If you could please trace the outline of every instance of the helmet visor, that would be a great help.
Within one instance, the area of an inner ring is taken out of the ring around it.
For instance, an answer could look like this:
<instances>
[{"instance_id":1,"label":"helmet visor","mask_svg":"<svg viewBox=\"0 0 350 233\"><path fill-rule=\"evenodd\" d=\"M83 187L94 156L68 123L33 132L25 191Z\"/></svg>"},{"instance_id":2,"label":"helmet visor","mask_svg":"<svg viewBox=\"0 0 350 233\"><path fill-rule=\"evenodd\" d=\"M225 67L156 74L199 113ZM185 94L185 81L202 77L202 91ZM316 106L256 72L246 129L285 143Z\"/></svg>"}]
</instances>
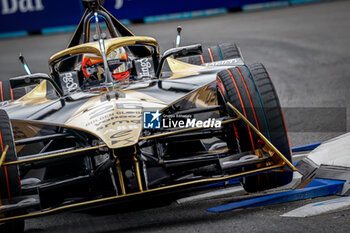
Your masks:
<instances>
[{"instance_id":1,"label":"helmet visor","mask_svg":"<svg viewBox=\"0 0 350 233\"><path fill-rule=\"evenodd\" d=\"M127 60L125 59L114 59L116 60L112 60L108 61L109 68L112 73L112 74L116 74L126 72L128 69Z\"/></svg>"}]
</instances>

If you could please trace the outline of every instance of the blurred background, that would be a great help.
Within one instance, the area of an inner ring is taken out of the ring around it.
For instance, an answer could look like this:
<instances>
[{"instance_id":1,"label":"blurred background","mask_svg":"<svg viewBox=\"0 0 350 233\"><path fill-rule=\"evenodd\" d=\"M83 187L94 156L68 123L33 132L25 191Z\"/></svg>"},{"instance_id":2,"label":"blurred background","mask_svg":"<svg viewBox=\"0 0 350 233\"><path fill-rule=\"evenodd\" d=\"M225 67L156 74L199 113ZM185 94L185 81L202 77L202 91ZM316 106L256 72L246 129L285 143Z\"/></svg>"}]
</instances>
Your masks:
<instances>
[{"instance_id":1,"label":"blurred background","mask_svg":"<svg viewBox=\"0 0 350 233\"><path fill-rule=\"evenodd\" d=\"M125 22L151 22L168 19L177 19L211 15L221 13L228 11L236 11L245 8L257 8L258 4L265 3L264 8L291 5L303 2L312 2L320 0L289 0L285 1L273 0L220 0L216 1L208 0L193 0L189 1L185 0L170 1L156 0L106 0L104 6L108 10L119 19ZM25 32L34 33L42 30L45 33L68 30L76 25L85 10L80 0L63 0L59 1L39 0L1 0L0 33L7 33L14 36L19 35L24 35ZM205 12L201 10L210 10Z\"/></svg>"}]
</instances>

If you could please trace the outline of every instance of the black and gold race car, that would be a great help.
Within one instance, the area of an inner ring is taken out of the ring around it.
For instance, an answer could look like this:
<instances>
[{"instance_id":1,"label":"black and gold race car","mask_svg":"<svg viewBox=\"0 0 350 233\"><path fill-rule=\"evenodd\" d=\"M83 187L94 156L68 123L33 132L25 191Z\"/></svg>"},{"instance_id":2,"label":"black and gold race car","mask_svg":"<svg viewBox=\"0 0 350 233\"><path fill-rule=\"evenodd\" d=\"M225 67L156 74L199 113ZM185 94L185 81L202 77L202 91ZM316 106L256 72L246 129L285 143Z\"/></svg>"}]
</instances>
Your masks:
<instances>
[{"instance_id":1,"label":"black and gold race car","mask_svg":"<svg viewBox=\"0 0 350 233\"><path fill-rule=\"evenodd\" d=\"M277 95L268 73L262 64L246 65L236 44L221 44L202 50L201 44L179 47L180 34L175 47L160 55L157 39L135 35L103 8L101 0L82 0L86 10L67 48L52 56L49 61L50 74L31 74L25 61L21 59L29 74L1 82L0 137L1 154L0 163L0 226L1 232L21 232L24 228L24 219L62 211L112 204L187 190L217 182L239 179L247 191L254 192L284 185L291 181L294 168L291 162L291 151L284 119Z\"/></svg>"}]
</instances>

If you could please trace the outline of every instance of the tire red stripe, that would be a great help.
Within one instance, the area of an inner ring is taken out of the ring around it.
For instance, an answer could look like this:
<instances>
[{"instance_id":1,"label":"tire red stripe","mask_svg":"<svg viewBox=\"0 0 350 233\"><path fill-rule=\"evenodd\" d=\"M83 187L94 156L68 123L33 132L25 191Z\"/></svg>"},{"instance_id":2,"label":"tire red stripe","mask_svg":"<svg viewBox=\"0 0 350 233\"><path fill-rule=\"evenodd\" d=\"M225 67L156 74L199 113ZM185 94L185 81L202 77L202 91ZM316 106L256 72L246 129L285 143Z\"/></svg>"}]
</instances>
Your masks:
<instances>
[{"instance_id":1,"label":"tire red stripe","mask_svg":"<svg viewBox=\"0 0 350 233\"><path fill-rule=\"evenodd\" d=\"M260 131L259 125L257 119L256 113L252 103L251 97L248 90L247 86L242 74L238 68L236 66L236 70L238 71L243 83L249 99L253 112L254 117L256 122L257 129ZM257 177L257 183L260 184L261 182L261 174L258 174ZM268 181L268 176L266 172L266 178ZM258 168L258 166L255 167Z\"/></svg>"},{"instance_id":2,"label":"tire red stripe","mask_svg":"<svg viewBox=\"0 0 350 233\"><path fill-rule=\"evenodd\" d=\"M233 122L233 124L234 132L237 139L239 139L239 136L237 128Z\"/></svg>"},{"instance_id":3,"label":"tire red stripe","mask_svg":"<svg viewBox=\"0 0 350 233\"><path fill-rule=\"evenodd\" d=\"M4 148L3 147L2 134L0 129L0 142L1 148L1 152L3 152ZM1 192L0 194L0 201L1 199ZM0 83L1 83L1 82L0 81ZM4 172L5 172L5 171L4 170ZM5 175L6 175L6 174L5 173Z\"/></svg>"},{"instance_id":4,"label":"tire red stripe","mask_svg":"<svg viewBox=\"0 0 350 233\"><path fill-rule=\"evenodd\" d=\"M4 166L4 170L6 179L7 186L8 198L10 198L11 197L9 184L8 175L7 168L8 167ZM3 144L2 133L0 129L0 136L1 152L5 151L4 150L4 146Z\"/></svg>"},{"instance_id":5,"label":"tire red stripe","mask_svg":"<svg viewBox=\"0 0 350 233\"><path fill-rule=\"evenodd\" d=\"M13 91L11 87L10 90L11 100L15 99L14 98L13 95Z\"/></svg>"},{"instance_id":6,"label":"tire red stripe","mask_svg":"<svg viewBox=\"0 0 350 233\"><path fill-rule=\"evenodd\" d=\"M242 74L238 68L236 66L236 69L239 73L243 83L249 99L252 109L253 113L256 123L257 129L260 131L259 125L257 119L256 113L252 102L251 97L248 90L246 83L242 75Z\"/></svg>"},{"instance_id":7,"label":"tire red stripe","mask_svg":"<svg viewBox=\"0 0 350 233\"><path fill-rule=\"evenodd\" d=\"M0 129L0 138L1 152L5 151L4 150L4 147L2 137L2 133Z\"/></svg>"},{"instance_id":8,"label":"tire red stripe","mask_svg":"<svg viewBox=\"0 0 350 233\"><path fill-rule=\"evenodd\" d=\"M227 70L229 73L237 91L240 102L244 113L244 115L247 119L247 116L243 102L236 82L230 70ZM254 144L251 130L248 124L247 125L247 126L251 142L252 146L252 149L255 150L255 148Z\"/></svg>"},{"instance_id":9,"label":"tire red stripe","mask_svg":"<svg viewBox=\"0 0 350 233\"><path fill-rule=\"evenodd\" d=\"M204 61L203 55L200 55L201 60L202 64L206 63Z\"/></svg>"},{"instance_id":10,"label":"tire red stripe","mask_svg":"<svg viewBox=\"0 0 350 233\"><path fill-rule=\"evenodd\" d=\"M0 80L0 85L1 99L2 103L4 101L3 94L2 82Z\"/></svg>"},{"instance_id":11,"label":"tire red stripe","mask_svg":"<svg viewBox=\"0 0 350 233\"><path fill-rule=\"evenodd\" d=\"M214 62L213 56L210 48L208 48L209 54L212 62Z\"/></svg>"},{"instance_id":12,"label":"tire red stripe","mask_svg":"<svg viewBox=\"0 0 350 233\"><path fill-rule=\"evenodd\" d=\"M9 182L7 168L7 166L4 166L4 168L6 179L7 186L8 198L12 197L11 196Z\"/></svg>"},{"instance_id":13,"label":"tire red stripe","mask_svg":"<svg viewBox=\"0 0 350 233\"><path fill-rule=\"evenodd\" d=\"M225 96L225 91L224 86L220 78L218 77L220 76L217 76L216 81L217 81L217 85L221 91L221 92L223 96L224 98Z\"/></svg>"},{"instance_id":14,"label":"tire red stripe","mask_svg":"<svg viewBox=\"0 0 350 233\"><path fill-rule=\"evenodd\" d=\"M217 77L217 84L219 88L220 89L223 96L224 98L225 96L225 90L222 82L220 78L219 77L218 75ZM236 127L234 123L232 123L234 130L235 135L237 139L239 139L239 135Z\"/></svg>"}]
</instances>

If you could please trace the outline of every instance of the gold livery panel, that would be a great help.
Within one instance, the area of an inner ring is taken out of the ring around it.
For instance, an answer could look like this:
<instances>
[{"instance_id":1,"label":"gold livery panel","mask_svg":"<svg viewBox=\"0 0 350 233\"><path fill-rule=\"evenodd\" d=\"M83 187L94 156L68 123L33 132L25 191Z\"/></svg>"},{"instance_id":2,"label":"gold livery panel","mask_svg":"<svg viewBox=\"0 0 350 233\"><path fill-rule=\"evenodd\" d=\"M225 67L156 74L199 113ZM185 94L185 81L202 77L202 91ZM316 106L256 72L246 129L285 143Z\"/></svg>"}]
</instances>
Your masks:
<instances>
[{"instance_id":1,"label":"gold livery panel","mask_svg":"<svg viewBox=\"0 0 350 233\"><path fill-rule=\"evenodd\" d=\"M103 95L94 97L85 103L64 125L68 127L84 129L84 131L93 132L94 135L98 137L106 143L108 147L113 149L123 147L134 145L138 142L140 134L143 128L143 111L145 108L160 109L166 105L158 101L153 103L152 98L144 94L134 91L125 92L125 98L104 100Z\"/></svg>"}]
</instances>

